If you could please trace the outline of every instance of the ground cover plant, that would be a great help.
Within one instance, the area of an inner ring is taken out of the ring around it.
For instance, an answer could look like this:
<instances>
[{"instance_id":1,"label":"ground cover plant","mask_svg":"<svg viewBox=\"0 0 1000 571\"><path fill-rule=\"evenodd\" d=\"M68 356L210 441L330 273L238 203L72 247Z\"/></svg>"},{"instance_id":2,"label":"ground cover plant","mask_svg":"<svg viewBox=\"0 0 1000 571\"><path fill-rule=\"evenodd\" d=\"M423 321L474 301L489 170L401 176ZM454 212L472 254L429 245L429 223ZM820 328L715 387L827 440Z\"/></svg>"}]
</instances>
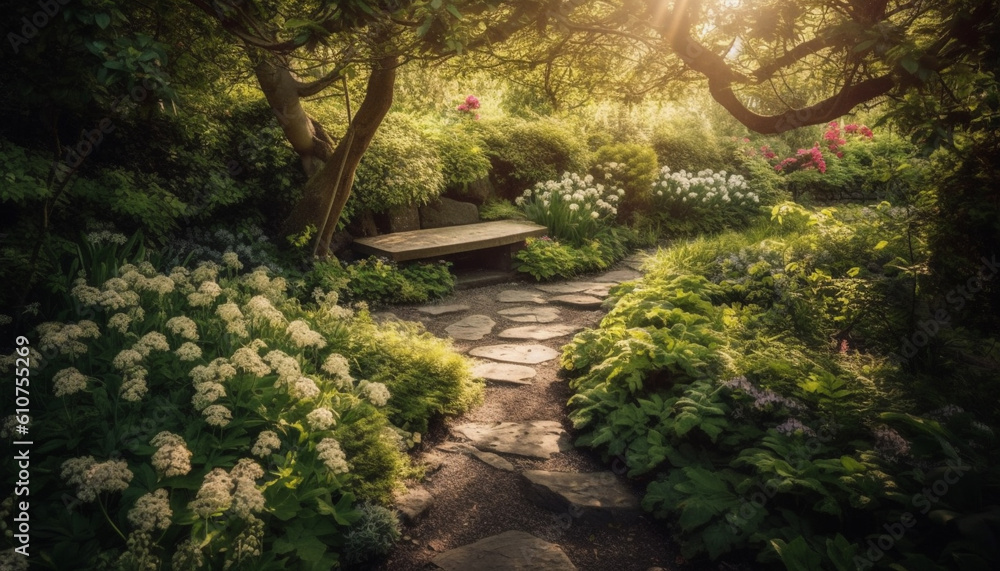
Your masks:
<instances>
[{"instance_id":1,"label":"ground cover plant","mask_svg":"<svg viewBox=\"0 0 1000 571\"><path fill-rule=\"evenodd\" d=\"M317 288L309 304L288 296L286 279L262 267L250 271L233 251L223 254L221 262L158 270L132 241L110 239L96 243L84 241L74 267L81 270L67 293L66 310L37 326L37 342L24 347L31 364L32 385L52 391L32 410L31 430L39 445L31 492L34 518L45 524L33 528L37 560L53 568L190 569L328 569L344 561L355 564L382 555L399 536L393 515L383 509L403 479L416 473L404 451L435 418L467 409L478 400L482 386L473 382L468 362L442 341L410 328L376 326L364 308L339 305L337 292ZM11 372L18 354L2 360L4 371ZM12 430L11 418L6 418L3 437Z\"/></svg>"},{"instance_id":2,"label":"ground cover plant","mask_svg":"<svg viewBox=\"0 0 1000 571\"><path fill-rule=\"evenodd\" d=\"M674 525L686 556L747 552L769 567L793 569L907 569L992 568L1000 557L989 537L997 531L1000 482L989 467L996 461L996 410L973 399L957 403L951 387L960 387L968 365L943 378L916 371L899 358L899 335L913 317L910 292L924 285L922 277L907 270L927 251L905 233L914 220L909 209L889 206L813 211L788 203L774 208L773 219L742 232L704 238L663 251L647 266L643 281L617 289L618 302L596 329L579 334L564 350L562 364L571 376L570 418L579 432L577 443L625 465L628 476L646 483L643 507ZM954 344L974 341L958 330L938 333Z\"/></svg>"}]
</instances>

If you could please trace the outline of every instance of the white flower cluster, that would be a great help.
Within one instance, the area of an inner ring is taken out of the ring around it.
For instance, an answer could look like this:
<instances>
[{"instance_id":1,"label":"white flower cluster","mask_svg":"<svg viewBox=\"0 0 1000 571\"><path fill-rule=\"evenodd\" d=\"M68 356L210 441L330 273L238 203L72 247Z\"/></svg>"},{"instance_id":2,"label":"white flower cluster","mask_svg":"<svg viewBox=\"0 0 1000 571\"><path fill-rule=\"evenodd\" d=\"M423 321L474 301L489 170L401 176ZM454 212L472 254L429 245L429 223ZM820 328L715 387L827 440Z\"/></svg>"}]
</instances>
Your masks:
<instances>
[{"instance_id":1,"label":"white flower cluster","mask_svg":"<svg viewBox=\"0 0 1000 571\"><path fill-rule=\"evenodd\" d=\"M343 356L337 353L331 353L325 360L321 368L325 372L333 378L339 389L346 390L351 388L353 381L350 372L350 368L348 360Z\"/></svg>"},{"instance_id":2,"label":"white flower cluster","mask_svg":"<svg viewBox=\"0 0 1000 571\"><path fill-rule=\"evenodd\" d=\"M371 382L365 380L360 382L358 386L359 392L370 402L377 407L381 407L386 405L391 397L389 390L383 383Z\"/></svg>"},{"instance_id":3,"label":"white flower cluster","mask_svg":"<svg viewBox=\"0 0 1000 571\"><path fill-rule=\"evenodd\" d=\"M175 316L166 321L166 328L172 333L186 340L195 341L199 339L196 322L188 317L184 316Z\"/></svg>"},{"instance_id":4,"label":"white flower cluster","mask_svg":"<svg viewBox=\"0 0 1000 571\"><path fill-rule=\"evenodd\" d=\"M256 485L256 480L265 476L261 466L252 460L244 458L239 460L228 474L223 468L215 468L206 475L194 501L189 503L188 508L204 518L211 517L232 508L235 515L242 519L250 519L253 513L261 512L265 505L265 498Z\"/></svg>"},{"instance_id":5,"label":"white flower cluster","mask_svg":"<svg viewBox=\"0 0 1000 571\"><path fill-rule=\"evenodd\" d=\"M100 245L103 243L118 245L123 245L129 240L125 235L105 230L87 233L86 237L87 241L93 245Z\"/></svg>"},{"instance_id":6,"label":"white flower cluster","mask_svg":"<svg viewBox=\"0 0 1000 571\"><path fill-rule=\"evenodd\" d=\"M342 450L339 442L331 438L324 438L317 444L316 448L319 460L323 462L326 468L333 474L347 473L350 468L346 460L346 455Z\"/></svg>"},{"instance_id":7,"label":"white flower cluster","mask_svg":"<svg viewBox=\"0 0 1000 571\"><path fill-rule=\"evenodd\" d=\"M100 330L95 322L83 319L75 324L63 324L56 322L46 322L37 326L37 331L40 335L39 350L46 352L55 350L61 355L67 355L74 357L87 353L87 346L81 339L96 339L100 337Z\"/></svg>"},{"instance_id":8,"label":"white flower cluster","mask_svg":"<svg viewBox=\"0 0 1000 571\"><path fill-rule=\"evenodd\" d=\"M270 430L266 430L261 432L251 450L254 455L263 458L268 456L281 447L281 443L276 433Z\"/></svg>"},{"instance_id":9,"label":"white flower cluster","mask_svg":"<svg viewBox=\"0 0 1000 571\"><path fill-rule=\"evenodd\" d=\"M258 377L262 377L271 373L272 369L259 355L256 349L248 346L237 349L229 360L237 369Z\"/></svg>"},{"instance_id":10,"label":"white flower cluster","mask_svg":"<svg viewBox=\"0 0 1000 571\"><path fill-rule=\"evenodd\" d=\"M226 323L226 331L231 334L243 338L248 337L249 333L247 327L247 323L242 312L237 304L231 302L227 302L218 306L216 310L217 315Z\"/></svg>"},{"instance_id":11,"label":"white flower cluster","mask_svg":"<svg viewBox=\"0 0 1000 571\"><path fill-rule=\"evenodd\" d=\"M290 356L279 350L272 350L265 355L264 359L278 374L278 379L275 383L274 388L280 388L285 385L296 381L302 376L301 369L297 360Z\"/></svg>"},{"instance_id":12,"label":"white flower cluster","mask_svg":"<svg viewBox=\"0 0 1000 571\"><path fill-rule=\"evenodd\" d=\"M188 474L191 469L190 459L192 454L188 449L182 436L166 431L159 433L151 439L150 444L157 448L151 459L154 468L165 477L180 476Z\"/></svg>"},{"instance_id":13,"label":"white flower cluster","mask_svg":"<svg viewBox=\"0 0 1000 571\"><path fill-rule=\"evenodd\" d=\"M280 299L284 294L287 287L287 283L284 278L278 277L272 279L268 277L269 270L264 266L259 266L243 278L244 282L253 290L269 299L273 300Z\"/></svg>"},{"instance_id":14,"label":"white flower cluster","mask_svg":"<svg viewBox=\"0 0 1000 571\"><path fill-rule=\"evenodd\" d=\"M232 251L228 251L223 254L221 258L223 265L232 270L237 271L243 269L244 265L239 259L238 253Z\"/></svg>"},{"instance_id":15,"label":"white flower cluster","mask_svg":"<svg viewBox=\"0 0 1000 571\"><path fill-rule=\"evenodd\" d=\"M100 493L125 490L134 476L124 460L110 460L99 463L91 456L67 459L62 465L61 477L65 478L68 484L77 486L77 497L84 502L94 501Z\"/></svg>"},{"instance_id":16,"label":"white flower cluster","mask_svg":"<svg viewBox=\"0 0 1000 571\"><path fill-rule=\"evenodd\" d=\"M748 188L747 182L742 175L734 174L730 175L725 171L715 172L709 169L703 170L696 173L689 173L684 169L672 173L669 167L665 166L660 169L659 177L653 184L652 192L656 203L689 203L693 206L733 206L750 207L760 202L759 195Z\"/></svg>"},{"instance_id":17,"label":"white flower cluster","mask_svg":"<svg viewBox=\"0 0 1000 571\"><path fill-rule=\"evenodd\" d=\"M588 174L582 177L574 173L564 172L560 181L548 181L536 184L534 188L525 190L522 196L516 199L517 205L527 207L532 203L539 205L546 209L565 209L579 217L594 219L614 217L617 213L617 204L624 193L623 189L596 183L593 176Z\"/></svg>"},{"instance_id":18,"label":"white flower cluster","mask_svg":"<svg viewBox=\"0 0 1000 571\"><path fill-rule=\"evenodd\" d=\"M292 341L297 347L302 348L314 347L320 349L326 346L327 342L320 333L313 331L305 321L297 320L290 323L286 329L286 333L290 336Z\"/></svg>"},{"instance_id":19,"label":"white flower cluster","mask_svg":"<svg viewBox=\"0 0 1000 571\"><path fill-rule=\"evenodd\" d=\"M86 389L88 378L75 368L71 367L59 371L53 376L53 381L55 396L60 397L74 394Z\"/></svg>"},{"instance_id":20,"label":"white flower cluster","mask_svg":"<svg viewBox=\"0 0 1000 571\"><path fill-rule=\"evenodd\" d=\"M173 513L170 507L167 489L162 488L139 497L134 506L128 513L128 520L136 528L143 531L166 530L171 524Z\"/></svg>"},{"instance_id":21,"label":"white flower cluster","mask_svg":"<svg viewBox=\"0 0 1000 571\"><path fill-rule=\"evenodd\" d=\"M208 280L202 282L196 291L187 295L188 303L193 307L203 307L211 305L214 301L222 292L222 290L218 283Z\"/></svg>"},{"instance_id":22,"label":"white flower cluster","mask_svg":"<svg viewBox=\"0 0 1000 571\"><path fill-rule=\"evenodd\" d=\"M273 327L283 327L287 321L281 311L277 309L267 297L263 295L257 295L250 299L244 308L251 319L252 324L256 327L264 325L269 325Z\"/></svg>"},{"instance_id":23,"label":"white flower cluster","mask_svg":"<svg viewBox=\"0 0 1000 571\"><path fill-rule=\"evenodd\" d=\"M335 413L327 408L317 408L309 413L306 418L309 425L313 430L319 431L326 430L334 426L336 422Z\"/></svg>"}]
</instances>

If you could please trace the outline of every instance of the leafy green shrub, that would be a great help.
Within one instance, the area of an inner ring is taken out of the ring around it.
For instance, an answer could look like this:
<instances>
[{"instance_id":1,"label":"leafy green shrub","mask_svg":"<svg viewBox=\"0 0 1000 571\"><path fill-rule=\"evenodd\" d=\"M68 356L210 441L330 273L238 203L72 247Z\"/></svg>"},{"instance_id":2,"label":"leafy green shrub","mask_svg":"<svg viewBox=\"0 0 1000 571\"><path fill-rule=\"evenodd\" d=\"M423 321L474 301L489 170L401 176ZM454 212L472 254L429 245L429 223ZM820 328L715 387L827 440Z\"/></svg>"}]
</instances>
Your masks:
<instances>
[{"instance_id":1,"label":"leafy green shrub","mask_svg":"<svg viewBox=\"0 0 1000 571\"><path fill-rule=\"evenodd\" d=\"M563 172L580 170L585 164L586 149L575 134L553 120L482 122L483 138L491 164L491 177L499 197L513 200L525 189L543 181L557 179Z\"/></svg>"},{"instance_id":2,"label":"leafy green shrub","mask_svg":"<svg viewBox=\"0 0 1000 571\"><path fill-rule=\"evenodd\" d=\"M1000 484L991 468L997 454L983 445L994 438L993 428L974 421L957 406L934 410L949 394L916 396L913 375L903 374L886 354L898 336L873 324L892 320L912 302L895 296L894 287L907 284L910 247L904 236L906 210L889 207L815 212L790 204L774 208L785 224L759 223L743 234L728 233L661 252L641 282L617 289L617 302L596 330L581 332L564 350L562 365L573 376L570 418L581 434L577 443L624 462L630 476L649 479L642 505L656 516L670 519L687 557L702 553L714 558L731 551L747 550L768 567L795 569L848 569L910 565L945 570L961 559L986 569L1000 560L1000 555L983 541L1000 514L992 505L1000 495ZM865 541L906 511L921 522L890 550L871 551ZM951 465L967 471L933 507L924 494L929 482L940 481ZM937 508L970 526L963 532L948 525Z\"/></svg>"},{"instance_id":3,"label":"leafy green shrub","mask_svg":"<svg viewBox=\"0 0 1000 571\"><path fill-rule=\"evenodd\" d=\"M359 509L360 517L351 530L345 537L345 559L348 564L355 565L379 560L387 556L401 537L400 525L396 514L390 510L378 505L365 504Z\"/></svg>"},{"instance_id":4,"label":"leafy green shrub","mask_svg":"<svg viewBox=\"0 0 1000 571\"><path fill-rule=\"evenodd\" d=\"M389 322L382 325L371 323L360 324L350 341L351 352L357 360L361 375L373 382L385 384L392 396L388 406L389 416L396 426L410 432L425 433L431 420L446 415L462 412L481 401L483 387L474 380L468 360L452 351L450 343L423 331L415 323Z\"/></svg>"},{"instance_id":5,"label":"leafy green shrub","mask_svg":"<svg viewBox=\"0 0 1000 571\"><path fill-rule=\"evenodd\" d=\"M32 407L33 433L43 445L32 485L33 515L49 525L37 530L38 554L58 568L91 567L102 557L128 567L142 561L155 568L172 559L175 567L189 569L252 565L260 569L334 567L340 559L338 550L359 514L351 507L357 495L384 502L411 470L400 446L410 427L423 428L432 416L465 410L482 388L472 382L469 362L442 342L400 325L382 329L367 316L337 305L337 294L318 291L316 305L304 306L286 295L287 282L261 268L242 275L237 254L224 254L221 265L207 262L192 270L178 267L163 275L133 247L82 247L79 265L87 274L73 284L63 321L42 323L31 337L19 339L20 353L0 360L6 372L17 357L30 359L33 380L56 393Z\"/></svg>"},{"instance_id":6,"label":"leafy green shrub","mask_svg":"<svg viewBox=\"0 0 1000 571\"><path fill-rule=\"evenodd\" d=\"M463 191L470 184L485 178L489 175L491 165L483 142L476 131L456 126L442 126L433 133L432 138L437 152L440 157L445 189Z\"/></svg>"},{"instance_id":7,"label":"leafy green shrub","mask_svg":"<svg viewBox=\"0 0 1000 571\"><path fill-rule=\"evenodd\" d=\"M345 266L334 258L316 262L313 268L306 277L306 283L343 294L349 299L355 301L365 301L373 304L420 303L446 296L454 290L455 279L449 270L451 263L415 263L402 266L373 256Z\"/></svg>"},{"instance_id":8,"label":"leafy green shrub","mask_svg":"<svg viewBox=\"0 0 1000 571\"><path fill-rule=\"evenodd\" d=\"M402 113L390 113L384 120L358 167L348 210L355 213L364 210L380 212L393 208L426 203L439 195L444 188L445 182L441 158L435 148L433 139L422 132L417 121L409 115Z\"/></svg>"},{"instance_id":9,"label":"leafy green shrub","mask_svg":"<svg viewBox=\"0 0 1000 571\"><path fill-rule=\"evenodd\" d=\"M598 234L595 239L578 246L553 240L547 237L527 239L526 247L516 254L518 271L528 273L539 281L549 280L556 277L567 278L586 272L602 270L624 257L627 250L626 239L613 229L607 229Z\"/></svg>"},{"instance_id":10,"label":"leafy green shrub","mask_svg":"<svg viewBox=\"0 0 1000 571\"><path fill-rule=\"evenodd\" d=\"M657 156L653 149L645 145L625 143L604 145L597 150L595 158L596 165L590 171L598 179L625 191L619 206L621 220L631 220L634 212L648 210L650 203L650 188L657 176L658 169Z\"/></svg>"},{"instance_id":11,"label":"leafy green shrub","mask_svg":"<svg viewBox=\"0 0 1000 571\"><path fill-rule=\"evenodd\" d=\"M526 217L522 209L514 205L509 200L502 199L498 200L490 200L480 207L479 211L480 219L484 221L502 220L506 219L519 220L525 219Z\"/></svg>"},{"instance_id":12,"label":"leafy green shrub","mask_svg":"<svg viewBox=\"0 0 1000 571\"><path fill-rule=\"evenodd\" d=\"M650 142L657 155L659 164L667 164L678 170L694 171L705 168L718 169L726 168L726 158L719 147L715 135L707 121L696 115L686 113L684 116L676 115L654 127Z\"/></svg>"}]
</instances>

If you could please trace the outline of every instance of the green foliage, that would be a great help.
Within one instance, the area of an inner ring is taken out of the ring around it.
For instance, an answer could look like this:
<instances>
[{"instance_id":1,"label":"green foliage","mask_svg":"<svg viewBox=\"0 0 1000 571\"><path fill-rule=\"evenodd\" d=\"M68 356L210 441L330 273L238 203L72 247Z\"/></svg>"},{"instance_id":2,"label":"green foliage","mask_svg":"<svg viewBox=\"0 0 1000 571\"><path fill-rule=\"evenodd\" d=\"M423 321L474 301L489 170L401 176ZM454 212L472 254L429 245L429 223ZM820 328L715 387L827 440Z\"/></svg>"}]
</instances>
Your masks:
<instances>
[{"instance_id":1,"label":"green foliage","mask_svg":"<svg viewBox=\"0 0 1000 571\"><path fill-rule=\"evenodd\" d=\"M341 293L351 300L368 302L374 304L420 303L446 296L454 290L455 279L449 270L451 263L414 263L402 266L373 256L344 266L335 258L316 262L306 278L306 283L311 286L317 286L327 290Z\"/></svg>"},{"instance_id":2,"label":"green foliage","mask_svg":"<svg viewBox=\"0 0 1000 571\"><path fill-rule=\"evenodd\" d=\"M491 200L482 205L479 210L480 219L484 221L503 220L507 219L516 220L524 220L526 217L522 209L513 204L508 200L501 199L497 200Z\"/></svg>"},{"instance_id":3,"label":"green foliage","mask_svg":"<svg viewBox=\"0 0 1000 571\"><path fill-rule=\"evenodd\" d=\"M368 504L360 507L360 517L352 529L345 537L345 561L351 565L355 565L377 561L387 556L401 537L400 525L396 514L392 511L379 505Z\"/></svg>"},{"instance_id":4,"label":"green foliage","mask_svg":"<svg viewBox=\"0 0 1000 571\"><path fill-rule=\"evenodd\" d=\"M490 161L486 154L485 146L478 133L471 129L442 125L431 137L440 159L445 188L451 190L464 191L469 184L485 178L489 175L490 167Z\"/></svg>"},{"instance_id":5,"label":"green foliage","mask_svg":"<svg viewBox=\"0 0 1000 571\"><path fill-rule=\"evenodd\" d=\"M706 168L717 169L726 168L725 157L718 145L716 137L709 123L698 115L689 113L677 113L654 127L650 143L657 155L659 164L668 165L677 170L695 171Z\"/></svg>"},{"instance_id":6,"label":"green foliage","mask_svg":"<svg viewBox=\"0 0 1000 571\"><path fill-rule=\"evenodd\" d=\"M392 395L389 405L389 417L395 425L409 432L425 433L431 420L447 415L460 413L481 402L483 386L474 380L468 360L453 352L449 343L419 329L416 325L399 322L389 322L380 326L371 323L356 330L350 341L351 350L357 361L362 376L374 382L385 383Z\"/></svg>"},{"instance_id":7,"label":"green foliage","mask_svg":"<svg viewBox=\"0 0 1000 571\"><path fill-rule=\"evenodd\" d=\"M774 221L677 246L658 255L641 282L616 289L616 304L597 329L580 332L564 350L561 365L571 376L570 417L580 434L577 443L624 462L630 477L650 478L642 506L675 526L686 558L704 553L713 559L731 551L754 551L762 564L790 569L849 569L901 565L920 560L923 569L945 569L962 557L988 567L1000 556L967 533L942 535L930 505L917 515L928 482L939 481L949 465L968 466L941 503L982 532L994 525L994 512L982 509L982 497L1000 498L1000 481L987 469L996 453L970 447L967 438L993 438L986 424L980 437L952 411L944 415L931 409L953 396L937 378L937 388L919 387L888 358L912 302L899 291L912 288L914 257L922 255L921 241L907 238L913 216L905 209L888 206L817 211L786 203L774 208ZM904 510L921 521L879 558L858 547L885 522L899 522ZM918 462L931 467L931 472L909 469Z\"/></svg>"},{"instance_id":8,"label":"green foliage","mask_svg":"<svg viewBox=\"0 0 1000 571\"><path fill-rule=\"evenodd\" d=\"M569 278L583 273L605 269L625 256L627 249L623 236L609 229L599 234L594 240L578 246L545 237L539 238L529 238L526 242L526 247L514 254L518 262L516 270L529 274L540 282L556 278Z\"/></svg>"},{"instance_id":9,"label":"green foliage","mask_svg":"<svg viewBox=\"0 0 1000 571\"><path fill-rule=\"evenodd\" d=\"M442 160L436 149L433 138L422 131L417 120L405 113L390 113L384 120L358 167L348 208L352 212L363 210L382 212L391 208L426 203L439 195L445 187Z\"/></svg>"},{"instance_id":10,"label":"green foliage","mask_svg":"<svg viewBox=\"0 0 1000 571\"><path fill-rule=\"evenodd\" d=\"M595 166L591 172L599 180L625 190L619 207L621 220L631 220L634 212L649 209L651 196L650 189L659 172L656 152L649 146L631 143L616 143L600 147L595 154Z\"/></svg>"},{"instance_id":11,"label":"green foliage","mask_svg":"<svg viewBox=\"0 0 1000 571\"><path fill-rule=\"evenodd\" d=\"M483 137L492 166L491 177L499 197L511 200L521 194L523 190L543 181L558 179L562 173L578 171L585 166L585 148L579 141L577 135L555 120L543 119L532 121L511 120L505 121L482 121Z\"/></svg>"}]
</instances>

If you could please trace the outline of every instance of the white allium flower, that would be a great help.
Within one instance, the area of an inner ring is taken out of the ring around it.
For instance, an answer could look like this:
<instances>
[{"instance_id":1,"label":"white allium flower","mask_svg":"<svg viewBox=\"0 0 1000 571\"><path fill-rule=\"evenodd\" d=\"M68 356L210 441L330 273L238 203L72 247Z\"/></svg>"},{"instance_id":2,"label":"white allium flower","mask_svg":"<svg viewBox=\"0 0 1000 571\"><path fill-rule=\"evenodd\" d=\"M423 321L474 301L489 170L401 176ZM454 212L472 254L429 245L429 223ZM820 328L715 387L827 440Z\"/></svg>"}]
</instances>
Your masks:
<instances>
[{"instance_id":1,"label":"white allium flower","mask_svg":"<svg viewBox=\"0 0 1000 571\"><path fill-rule=\"evenodd\" d=\"M595 211L590 213L592 214L590 215L592 219L596 219L599 217L599 213Z\"/></svg>"},{"instance_id":2,"label":"white allium flower","mask_svg":"<svg viewBox=\"0 0 1000 571\"><path fill-rule=\"evenodd\" d=\"M138 529L145 531L165 530L171 525L173 513L170 507L167 489L160 488L153 492L145 494L138 499L133 507L128 513L129 522Z\"/></svg>"},{"instance_id":3,"label":"white allium flower","mask_svg":"<svg viewBox=\"0 0 1000 571\"><path fill-rule=\"evenodd\" d=\"M120 371L127 371L137 366L142 362L143 358L141 353L134 349L125 349L118 353L118 354L112 361L113 366Z\"/></svg>"},{"instance_id":4,"label":"white allium flower","mask_svg":"<svg viewBox=\"0 0 1000 571\"><path fill-rule=\"evenodd\" d=\"M290 396L298 400L311 399L319 395L321 391L317 385L312 379L303 376L293 381L288 383L288 391Z\"/></svg>"},{"instance_id":5,"label":"white allium flower","mask_svg":"<svg viewBox=\"0 0 1000 571\"><path fill-rule=\"evenodd\" d=\"M273 350L264 355L264 360L278 373L279 377L276 387L292 381L301 376L301 370L297 361L293 358L279 350Z\"/></svg>"},{"instance_id":6,"label":"white allium flower","mask_svg":"<svg viewBox=\"0 0 1000 571\"><path fill-rule=\"evenodd\" d=\"M197 330L197 325L195 321L185 316L177 316L170 319L166 322L167 329L172 333L190 341L197 341L199 337Z\"/></svg>"},{"instance_id":7,"label":"white allium flower","mask_svg":"<svg viewBox=\"0 0 1000 571\"><path fill-rule=\"evenodd\" d=\"M216 280L218 276L219 266L213 262L209 261L204 261L191 273L191 281L195 284L200 284L203 282Z\"/></svg>"},{"instance_id":8,"label":"white allium flower","mask_svg":"<svg viewBox=\"0 0 1000 571\"><path fill-rule=\"evenodd\" d=\"M128 488L128 484L134 476L124 460L109 460L99 464L92 456L86 456L65 461L62 465L61 477L65 478L69 484L77 486L77 497L84 502L94 501L100 493L122 491Z\"/></svg>"},{"instance_id":9,"label":"white allium flower","mask_svg":"<svg viewBox=\"0 0 1000 571\"><path fill-rule=\"evenodd\" d=\"M207 518L225 511L232 505L232 495L233 483L232 478L223 468L215 468L206 475L194 501L189 503L188 508L203 518Z\"/></svg>"},{"instance_id":10,"label":"white allium flower","mask_svg":"<svg viewBox=\"0 0 1000 571\"><path fill-rule=\"evenodd\" d=\"M55 396L60 397L74 394L86 389L88 378L75 368L71 367L59 371L54 375L53 380Z\"/></svg>"},{"instance_id":11,"label":"white allium flower","mask_svg":"<svg viewBox=\"0 0 1000 571\"><path fill-rule=\"evenodd\" d=\"M207 423L212 426L225 427L232 419L232 412L223 405L214 404L205 408L202 413Z\"/></svg>"},{"instance_id":12,"label":"white allium flower","mask_svg":"<svg viewBox=\"0 0 1000 571\"><path fill-rule=\"evenodd\" d=\"M309 425L312 429L317 431L326 430L335 425L336 419L333 411L327 408L317 408L309 413L306 418Z\"/></svg>"},{"instance_id":13,"label":"white allium flower","mask_svg":"<svg viewBox=\"0 0 1000 571\"><path fill-rule=\"evenodd\" d=\"M170 351L169 343L166 338L162 333L156 332L149 332L139 339L133 347L137 351L143 355L143 357L148 356L150 351Z\"/></svg>"},{"instance_id":14,"label":"white allium flower","mask_svg":"<svg viewBox=\"0 0 1000 571\"><path fill-rule=\"evenodd\" d=\"M180 361L193 361L201 358L202 354L201 348L193 342L188 341L183 343L175 352Z\"/></svg>"},{"instance_id":15,"label":"white allium flower","mask_svg":"<svg viewBox=\"0 0 1000 571\"><path fill-rule=\"evenodd\" d=\"M309 325L305 321L297 320L290 323L286 329L286 333L290 335L292 342L297 346L301 348L314 347L318 349L325 347L327 343L321 334L310 329Z\"/></svg>"},{"instance_id":16,"label":"white allium flower","mask_svg":"<svg viewBox=\"0 0 1000 571\"><path fill-rule=\"evenodd\" d=\"M250 299L245 308L247 312L251 317L254 325L268 324L274 327L282 327L286 322L284 315L277 309L276 309L268 298L262 295L257 295Z\"/></svg>"},{"instance_id":17,"label":"white allium flower","mask_svg":"<svg viewBox=\"0 0 1000 571\"><path fill-rule=\"evenodd\" d=\"M384 384L375 382L363 381L358 386L359 391L374 405L378 407L385 406L390 399L391 395L388 389Z\"/></svg>"},{"instance_id":18,"label":"white allium flower","mask_svg":"<svg viewBox=\"0 0 1000 571\"><path fill-rule=\"evenodd\" d=\"M124 379L119 392L121 398L128 402L137 402L143 398L148 392L148 388L146 380L147 370L141 367L136 367L131 369L124 374Z\"/></svg>"},{"instance_id":19,"label":"white allium flower","mask_svg":"<svg viewBox=\"0 0 1000 571\"><path fill-rule=\"evenodd\" d=\"M349 471L350 467L346 460L346 456L340 447L339 442L331 438L324 438L317 444L316 448L319 460L323 462L325 466L331 473L336 474L345 473Z\"/></svg>"},{"instance_id":20,"label":"white allium flower","mask_svg":"<svg viewBox=\"0 0 1000 571\"><path fill-rule=\"evenodd\" d=\"M196 392L192 399L192 403L195 409L201 411L214 403L219 399L226 396L226 392L224 386L216 382L209 381L198 384L195 388Z\"/></svg>"},{"instance_id":21,"label":"white allium flower","mask_svg":"<svg viewBox=\"0 0 1000 571\"><path fill-rule=\"evenodd\" d=\"M251 450L254 455L263 458L268 456L281 447L281 443L276 433L270 430L266 430L261 432Z\"/></svg>"},{"instance_id":22,"label":"white allium flower","mask_svg":"<svg viewBox=\"0 0 1000 571\"><path fill-rule=\"evenodd\" d=\"M197 291L189 294L187 298L189 303L193 307L201 307L211 305L214 301L223 291L217 282L211 281L202 282Z\"/></svg>"},{"instance_id":23,"label":"white allium flower","mask_svg":"<svg viewBox=\"0 0 1000 571\"><path fill-rule=\"evenodd\" d=\"M223 264L228 268L234 270L239 270L244 267L238 256L235 252L230 251L223 254L221 259Z\"/></svg>"},{"instance_id":24,"label":"white allium flower","mask_svg":"<svg viewBox=\"0 0 1000 571\"><path fill-rule=\"evenodd\" d=\"M321 368L325 372L331 376L337 383L339 388L349 387L353 381L350 372L349 362L345 357L337 353L331 353L325 360Z\"/></svg>"},{"instance_id":25,"label":"white allium flower","mask_svg":"<svg viewBox=\"0 0 1000 571\"><path fill-rule=\"evenodd\" d=\"M261 377L272 373L271 369L258 354L256 350L249 347L243 347L236 350L230 360L237 369L256 376Z\"/></svg>"},{"instance_id":26,"label":"white allium flower","mask_svg":"<svg viewBox=\"0 0 1000 571\"><path fill-rule=\"evenodd\" d=\"M107 324L109 328L123 334L126 333L132 321L132 317L127 313L116 313L109 318Z\"/></svg>"},{"instance_id":27,"label":"white allium flower","mask_svg":"<svg viewBox=\"0 0 1000 571\"><path fill-rule=\"evenodd\" d=\"M149 443L158 449L153 455L151 461L154 468L165 477L179 476L188 474L191 469L190 459L192 454L188 449L184 440L181 436L167 431L163 431L154 436Z\"/></svg>"}]
</instances>

